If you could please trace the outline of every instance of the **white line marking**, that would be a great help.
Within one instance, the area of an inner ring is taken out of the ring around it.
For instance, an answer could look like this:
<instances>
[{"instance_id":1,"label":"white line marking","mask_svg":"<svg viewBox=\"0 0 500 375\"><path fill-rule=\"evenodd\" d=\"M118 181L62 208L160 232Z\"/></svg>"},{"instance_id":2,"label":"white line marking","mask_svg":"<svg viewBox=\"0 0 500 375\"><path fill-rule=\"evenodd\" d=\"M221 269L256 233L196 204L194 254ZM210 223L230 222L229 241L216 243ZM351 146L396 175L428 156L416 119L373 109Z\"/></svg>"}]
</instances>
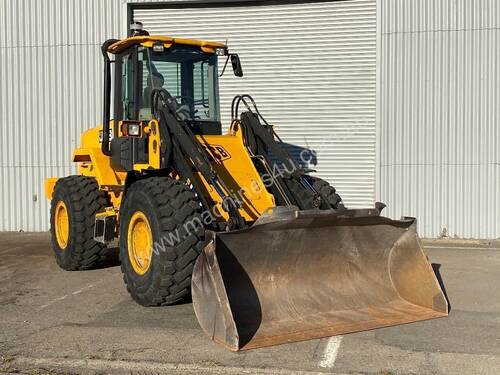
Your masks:
<instances>
[{"instance_id":1,"label":"white line marking","mask_svg":"<svg viewBox=\"0 0 500 375\"><path fill-rule=\"evenodd\" d=\"M343 336L332 336L328 341L324 350L322 358L320 362L319 361L319 366L325 368L330 368L334 367L335 363Z\"/></svg>"},{"instance_id":2,"label":"white line marking","mask_svg":"<svg viewBox=\"0 0 500 375\"><path fill-rule=\"evenodd\" d=\"M91 284L88 285L82 288L71 293L71 295L77 295L81 293L86 290L90 289L101 283L103 281L101 281ZM65 299L70 295L67 294L60 297L54 299L45 304L40 306L40 309L44 309L44 308L48 307L56 302L61 301Z\"/></svg>"}]
</instances>

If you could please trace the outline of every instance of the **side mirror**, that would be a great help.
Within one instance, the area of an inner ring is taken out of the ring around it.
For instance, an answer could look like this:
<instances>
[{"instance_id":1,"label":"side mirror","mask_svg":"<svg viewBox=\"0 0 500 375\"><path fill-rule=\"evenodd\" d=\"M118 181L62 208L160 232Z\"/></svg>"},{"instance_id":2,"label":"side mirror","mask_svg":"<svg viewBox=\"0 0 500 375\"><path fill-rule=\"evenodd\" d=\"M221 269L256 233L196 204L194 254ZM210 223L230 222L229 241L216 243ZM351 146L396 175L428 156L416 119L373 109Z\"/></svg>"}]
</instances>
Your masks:
<instances>
[{"instance_id":1,"label":"side mirror","mask_svg":"<svg viewBox=\"0 0 500 375\"><path fill-rule=\"evenodd\" d=\"M232 54L230 55L232 67L233 69L234 75L238 77L242 77L243 75L243 73L240 60L238 54Z\"/></svg>"}]
</instances>

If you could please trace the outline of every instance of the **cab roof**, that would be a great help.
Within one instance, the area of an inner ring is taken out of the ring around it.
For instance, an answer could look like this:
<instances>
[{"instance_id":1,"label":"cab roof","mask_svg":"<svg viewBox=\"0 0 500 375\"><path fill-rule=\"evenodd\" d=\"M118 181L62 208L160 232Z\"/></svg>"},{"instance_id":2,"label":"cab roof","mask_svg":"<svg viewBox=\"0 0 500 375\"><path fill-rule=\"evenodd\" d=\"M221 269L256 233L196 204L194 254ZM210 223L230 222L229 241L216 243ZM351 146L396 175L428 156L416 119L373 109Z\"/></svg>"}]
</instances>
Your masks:
<instances>
[{"instance_id":1,"label":"cab roof","mask_svg":"<svg viewBox=\"0 0 500 375\"><path fill-rule=\"evenodd\" d=\"M174 44L194 46L199 46L203 52L214 53L217 48L222 48L227 49L226 43L214 42L201 40L181 38L175 38L166 36L146 35L139 36L135 36L124 39L110 45L107 52L117 54L131 46L136 45L141 45L145 47L152 47L154 44L159 42L163 44L165 48L169 48Z\"/></svg>"}]
</instances>

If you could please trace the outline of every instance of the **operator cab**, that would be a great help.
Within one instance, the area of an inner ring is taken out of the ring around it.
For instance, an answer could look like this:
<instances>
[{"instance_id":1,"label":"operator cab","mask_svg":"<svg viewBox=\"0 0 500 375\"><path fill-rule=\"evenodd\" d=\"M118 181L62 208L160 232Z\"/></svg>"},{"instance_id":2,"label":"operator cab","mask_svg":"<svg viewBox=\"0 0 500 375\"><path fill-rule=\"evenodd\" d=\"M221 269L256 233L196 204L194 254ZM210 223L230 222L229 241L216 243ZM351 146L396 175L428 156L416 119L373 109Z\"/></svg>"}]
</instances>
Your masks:
<instances>
[{"instance_id":1,"label":"operator cab","mask_svg":"<svg viewBox=\"0 0 500 375\"><path fill-rule=\"evenodd\" d=\"M151 94L154 89L166 89L176 101L178 117L190 124L196 133L207 134L221 134L218 94L217 54L202 52L198 46L181 45L175 44L166 49L160 42L151 47L145 47L141 45L135 45L120 53L116 58L115 86L121 95L115 95L115 119L147 121L152 120L151 105Z\"/></svg>"},{"instance_id":2,"label":"operator cab","mask_svg":"<svg viewBox=\"0 0 500 375\"><path fill-rule=\"evenodd\" d=\"M166 90L175 100L179 117L191 126L194 133L216 135L221 133L218 81L218 56L227 56L226 61L230 59L236 76L242 76L241 66L237 55L228 53L226 45L221 43L198 40L174 38L161 36L151 36L143 30L134 32L134 36L109 44L106 51L115 55L114 64L115 68L114 79L114 99L113 108L115 121L129 120L147 122L152 119L151 106L151 92L156 89Z\"/></svg>"},{"instance_id":3,"label":"operator cab","mask_svg":"<svg viewBox=\"0 0 500 375\"><path fill-rule=\"evenodd\" d=\"M101 149L103 154L111 157L112 166L117 170L130 171L137 164L144 164L148 159L150 144L145 130L149 122L159 115L153 112L155 107L151 101L161 93L173 99L173 110L178 120L184 122L195 135L221 135L218 82L218 56L226 56L223 72L230 58L236 76L243 76L238 55L229 53L225 44L216 42L160 36L150 36L145 30L135 28L131 37L121 40L112 39L105 41L101 48L104 59L104 84L103 127L100 135ZM110 125L111 106L115 114L112 129ZM112 79L111 69L114 65L114 78ZM113 99L110 93L113 85ZM109 54L115 55L112 61ZM162 166L167 159L163 158ZM109 133L109 138L104 135Z\"/></svg>"}]
</instances>

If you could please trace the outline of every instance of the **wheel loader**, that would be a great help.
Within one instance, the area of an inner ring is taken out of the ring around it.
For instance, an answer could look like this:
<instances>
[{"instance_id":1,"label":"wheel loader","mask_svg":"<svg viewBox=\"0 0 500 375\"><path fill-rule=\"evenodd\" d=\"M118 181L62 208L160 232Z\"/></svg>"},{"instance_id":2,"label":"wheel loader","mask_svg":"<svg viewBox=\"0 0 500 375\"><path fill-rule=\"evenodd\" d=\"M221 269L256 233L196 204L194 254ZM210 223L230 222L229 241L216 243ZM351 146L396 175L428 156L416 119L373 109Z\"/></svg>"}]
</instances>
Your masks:
<instances>
[{"instance_id":1,"label":"wheel loader","mask_svg":"<svg viewBox=\"0 0 500 375\"><path fill-rule=\"evenodd\" d=\"M78 164L78 175L47 179L45 185L46 197L51 200L51 238L56 261L64 270L83 270L95 267L105 260L111 246L118 241L122 273L127 290L135 301L144 306L172 305L191 296L196 316L202 328L211 339L234 351L361 331L446 316L448 312L447 301L417 238L415 218L394 220L381 216L382 202L368 209L347 209L334 188L289 154L271 124L266 121L249 95L237 95L232 102L229 130L223 135L219 112L218 78L225 71L229 61L236 78L243 75L240 59L222 43L151 35L137 26L130 37L122 40L110 39L103 43L104 87L102 124L82 133L79 147L73 151L72 161ZM218 73L218 58L226 65Z\"/></svg>"}]
</instances>

